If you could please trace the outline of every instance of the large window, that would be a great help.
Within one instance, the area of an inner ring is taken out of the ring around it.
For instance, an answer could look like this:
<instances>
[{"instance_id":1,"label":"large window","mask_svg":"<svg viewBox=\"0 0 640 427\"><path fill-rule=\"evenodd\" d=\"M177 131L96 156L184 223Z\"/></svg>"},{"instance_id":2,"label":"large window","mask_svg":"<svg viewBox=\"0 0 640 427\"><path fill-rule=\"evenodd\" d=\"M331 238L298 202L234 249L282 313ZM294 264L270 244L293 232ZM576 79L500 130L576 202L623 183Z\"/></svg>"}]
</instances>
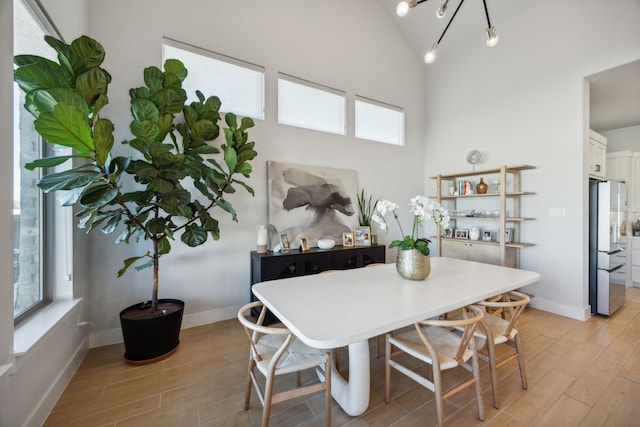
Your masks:
<instances>
[{"instance_id":1,"label":"large window","mask_svg":"<svg viewBox=\"0 0 640 427\"><path fill-rule=\"evenodd\" d=\"M56 296L61 297L71 296L71 209L63 208L57 204L52 196L46 196L35 186L41 175L40 170L30 171L24 169L23 165L44 155L43 150L48 149L34 129L33 116L23 109L24 95L14 82L13 169L13 195L14 241L13 259L14 319L21 320ZM35 15L30 7L21 1L16 1L14 5L14 53L19 54L27 53L55 59L55 52L44 42L44 35L50 33Z\"/></svg>"},{"instance_id":2,"label":"large window","mask_svg":"<svg viewBox=\"0 0 640 427\"><path fill-rule=\"evenodd\" d=\"M364 139L396 145L404 145L404 113L401 108L382 103L357 96L355 102L355 134L356 138Z\"/></svg>"},{"instance_id":3,"label":"large window","mask_svg":"<svg viewBox=\"0 0 640 427\"><path fill-rule=\"evenodd\" d=\"M264 68L256 65L169 39L165 38L163 42L163 54L165 59L169 58L178 59L183 62L188 71L188 76L183 85L189 100L196 100L195 90L200 90L206 97L215 95L221 99L221 111L262 120L264 119Z\"/></svg>"},{"instance_id":4,"label":"large window","mask_svg":"<svg viewBox=\"0 0 640 427\"><path fill-rule=\"evenodd\" d=\"M344 92L280 73L278 81L278 123L342 135L346 134L345 118L346 114L346 98Z\"/></svg>"}]
</instances>

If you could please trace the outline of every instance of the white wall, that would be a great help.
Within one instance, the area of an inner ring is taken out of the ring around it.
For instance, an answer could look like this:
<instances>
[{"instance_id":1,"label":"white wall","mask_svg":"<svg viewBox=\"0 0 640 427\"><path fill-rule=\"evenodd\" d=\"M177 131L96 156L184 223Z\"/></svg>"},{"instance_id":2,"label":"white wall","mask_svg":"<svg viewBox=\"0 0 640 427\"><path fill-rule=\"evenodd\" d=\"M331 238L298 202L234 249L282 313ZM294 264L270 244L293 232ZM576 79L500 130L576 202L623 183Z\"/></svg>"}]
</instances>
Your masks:
<instances>
[{"instance_id":1,"label":"white wall","mask_svg":"<svg viewBox=\"0 0 640 427\"><path fill-rule=\"evenodd\" d=\"M116 123L116 140L128 138L129 110L128 88L140 86L143 67L161 64L161 41L165 36L264 66L266 70L266 119L249 132L258 152L250 184L256 191L255 198L240 192L230 199L238 212L239 222L234 224L226 215L215 213L221 221L221 240L193 249L174 244L174 251L161 260L160 296L186 300L185 326L234 317L238 308L249 300L249 253L256 245L255 225L268 223L266 165L269 160L353 169L358 171L359 184L378 197L388 198L403 204L423 189L423 68L379 6L365 0L309 2L278 0L268 2L223 0L213 2L192 0L179 4L166 0L116 1L92 1L89 26L91 35L103 44L107 53L105 68L113 75L109 106L103 113ZM145 249L112 244L115 237L94 233L90 238L90 250L85 260L92 266L91 297L92 346L121 340L117 313L125 307L151 297L150 272L129 271L122 279L114 278L125 257ZM277 72L283 72L345 91L348 97L348 136L341 136L277 125ZM397 147L354 139L353 134L353 99L356 94L400 106L406 109L406 147Z\"/></svg>"},{"instance_id":2,"label":"white wall","mask_svg":"<svg viewBox=\"0 0 640 427\"><path fill-rule=\"evenodd\" d=\"M524 215L538 218L523 225L522 240L537 245L521 251L521 267L541 272L542 280L526 289L535 295L531 305L576 318L583 318L588 315L586 155L584 142L588 124L588 90L583 77L640 58L640 3L635 0L619 0L612 8L606 0L572 0L560 2L546 0L534 2L505 22L493 22L500 36L500 44L491 50L478 43L441 47L438 60L427 68L426 104L426 176L470 169L464 158L469 149L477 149L486 154L485 166L528 164L538 167L533 171L523 173L523 189L537 193L521 200ZM566 217L549 217L549 208L565 208ZM428 194L436 191L432 183L428 183Z\"/></svg>"},{"instance_id":3,"label":"white wall","mask_svg":"<svg viewBox=\"0 0 640 427\"><path fill-rule=\"evenodd\" d=\"M628 150L633 152L640 151L640 125L636 126L632 126L600 132L603 136L607 138L607 152L612 152Z\"/></svg>"}]
</instances>

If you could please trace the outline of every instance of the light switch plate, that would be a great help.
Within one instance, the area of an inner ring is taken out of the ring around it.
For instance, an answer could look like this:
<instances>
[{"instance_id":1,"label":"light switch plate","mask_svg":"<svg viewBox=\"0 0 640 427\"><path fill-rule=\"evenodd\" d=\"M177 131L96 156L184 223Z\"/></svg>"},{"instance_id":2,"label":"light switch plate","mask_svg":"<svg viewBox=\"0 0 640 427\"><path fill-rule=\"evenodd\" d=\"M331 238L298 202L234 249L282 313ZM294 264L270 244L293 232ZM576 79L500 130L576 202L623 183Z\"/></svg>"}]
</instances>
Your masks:
<instances>
[{"instance_id":1,"label":"light switch plate","mask_svg":"<svg viewBox=\"0 0 640 427\"><path fill-rule=\"evenodd\" d=\"M552 217L564 217L565 215L565 208L549 208L549 216Z\"/></svg>"}]
</instances>

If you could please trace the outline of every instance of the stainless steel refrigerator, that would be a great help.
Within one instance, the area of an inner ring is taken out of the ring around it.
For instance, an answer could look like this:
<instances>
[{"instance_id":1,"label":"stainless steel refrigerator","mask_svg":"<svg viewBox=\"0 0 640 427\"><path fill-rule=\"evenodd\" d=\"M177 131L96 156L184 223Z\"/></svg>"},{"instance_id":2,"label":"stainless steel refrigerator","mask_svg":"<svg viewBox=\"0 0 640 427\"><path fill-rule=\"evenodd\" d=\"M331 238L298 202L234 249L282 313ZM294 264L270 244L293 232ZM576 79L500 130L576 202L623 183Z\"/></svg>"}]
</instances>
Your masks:
<instances>
[{"instance_id":1,"label":"stainless steel refrigerator","mask_svg":"<svg viewBox=\"0 0 640 427\"><path fill-rule=\"evenodd\" d=\"M592 314L610 315L624 305L626 290L626 274L625 257L620 255L625 248L621 243L621 232L624 228L627 212L626 187L625 183L620 181L602 181L590 179L589 186L589 301Z\"/></svg>"}]
</instances>

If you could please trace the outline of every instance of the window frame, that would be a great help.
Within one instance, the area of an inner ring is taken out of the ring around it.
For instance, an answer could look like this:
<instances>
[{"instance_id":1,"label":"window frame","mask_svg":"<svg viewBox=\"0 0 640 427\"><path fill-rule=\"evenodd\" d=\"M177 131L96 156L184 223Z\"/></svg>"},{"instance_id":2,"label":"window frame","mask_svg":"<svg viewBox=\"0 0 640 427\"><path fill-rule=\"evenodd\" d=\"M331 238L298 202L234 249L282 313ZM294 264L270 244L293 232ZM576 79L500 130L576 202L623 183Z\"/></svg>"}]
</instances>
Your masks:
<instances>
[{"instance_id":1,"label":"window frame","mask_svg":"<svg viewBox=\"0 0 640 427\"><path fill-rule=\"evenodd\" d=\"M257 72L261 75L261 98L258 103L260 112L259 117L237 111L230 110L226 110L224 100L221 98L222 103L221 108L221 113L231 112L238 115L249 117L258 120L265 120L266 110L266 71L264 66L256 64L226 55L203 48L167 37L163 37L162 46L162 59L163 63L167 60L164 47L165 45L191 53L252 71ZM204 93L205 96L217 95L216 93L210 94Z\"/></svg>"},{"instance_id":2,"label":"window frame","mask_svg":"<svg viewBox=\"0 0 640 427\"><path fill-rule=\"evenodd\" d=\"M400 147L405 146L405 112L404 108L358 95L356 94L354 102L354 134L355 138L364 140L377 142ZM399 139L397 143L386 140L367 137L358 134L358 103L367 104L376 107L396 112L401 114L401 125L399 128L400 134L397 135Z\"/></svg>"},{"instance_id":3,"label":"window frame","mask_svg":"<svg viewBox=\"0 0 640 427\"><path fill-rule=\"evenodd\" d=\"M279 71L277 78L278 98L277 112L278 111L277 124L290 126L338 135L347 136L347 95L346 91L341 90L300 78ZM320 126L305 126L291 122L282 120L281 115L281 103L282 99L280 87L280 81L291 83L340 97L341 99L341 109L340 113L341 117L341 129L338 131L329 130Z\"/></svg>"},{"instance_id":4,"label":"window frame","mask_svg":"<svg viewBox=\"0 0 640 427\"><path fill-rule=\"evenodd\" d=\"M70 208L59 206L56 201L55 194L46 194L36 187L37 192L38 218L38 255L39 263L38 267L40 298L17 316L15 314L16 290L13 291L14 321L14 328L24 322L56 299L56 293L63 297L72 296L72 289L57 291L57 286L63 284L55 275L56 271L64 269L63 276L68 282L72 282L73 232L73 216ZM53 23L47 12L42 8L37 0L14 0L14 8L19 6L19 2L31 16L37 25L41 27L43 33L64 40L57 28ZM38 148L38 157L50 155L54 149L35 132L36 137L35 144ZM60 221L65 224L66 235L62 234L56 230L56 216L60 216ZM14 114L20 117L24 114L28 115L19 101L16 106L14 101ZM37 180L50 171L37 169ZM16 141L12 133L12 151L16 146ZM66 261L63 266L56 266L60 259ZM65 250L63 255L56 254L61 247ZM20 163L21 174L34 172L26 172ZM15 234L15 219L13 219L14 225L13 229ZM11 284L15 289L15 280ZM14 55L21 52L14 51ZM16 93L12 90L12 97ZM14 38L16 33L14 27Z\"/></svg>"}]
</instances>

